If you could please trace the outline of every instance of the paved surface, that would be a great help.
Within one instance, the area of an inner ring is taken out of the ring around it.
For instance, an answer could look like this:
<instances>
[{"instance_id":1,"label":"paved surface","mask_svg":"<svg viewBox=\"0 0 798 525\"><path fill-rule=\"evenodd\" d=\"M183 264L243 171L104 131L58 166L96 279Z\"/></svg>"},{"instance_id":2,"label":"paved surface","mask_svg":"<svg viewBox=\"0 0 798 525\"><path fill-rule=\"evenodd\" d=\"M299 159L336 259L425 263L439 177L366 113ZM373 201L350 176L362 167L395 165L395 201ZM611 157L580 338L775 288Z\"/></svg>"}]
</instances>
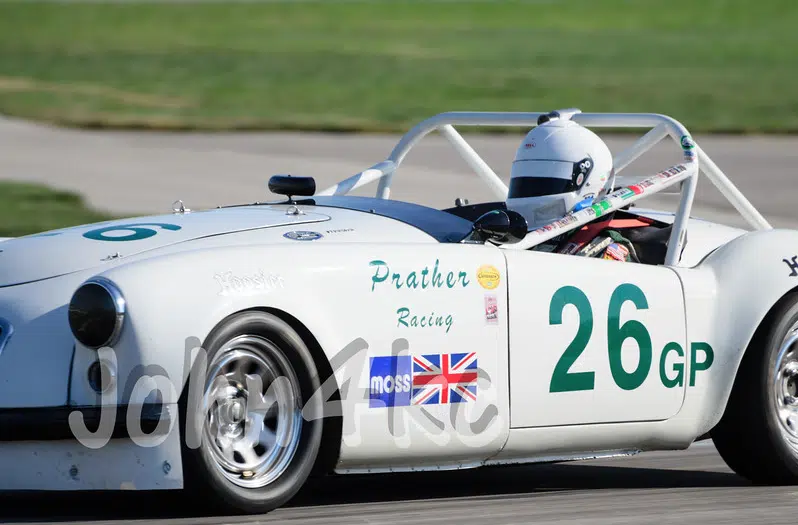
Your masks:
<instances>
[{"instance_id":1,"label":"paved surface","mask_svg":"<svg viewBox=\"0 0 798 525\"><path fill-rule=\"evenodd\" d=\"M172 494L18 496L0 499L0 521L23 522L79 521L178 525L238 523L353 524L432 523L474 524L557 523L561 524L724 523L795 523L797 487L753 487L727 469L709 442L700 442L686 451L652 453L630 458L563 464L498 468L442 473L329 478L310 484L289 507L261 517L224 517L196 509ZM41 182L84 193L92 206L120 213L168 211L177 197L194 209L271 199L265 185L273 173L313 174L322 188L386 158L397 137L361 137L302 134L153 134L75 132L10 120L0 120L0 178ZM798 214L794 209L798 138L697 137L698 142L774 225L798 227ZM488 198L481 185L443 140L431 136L411 154L395 179L394 196L436 206L450 205L455 197ZM478 137L469 140L505 179L520 137ZM731 207L705 182L699 188L695 214L740 224ZM662 146L631 166L624 174L650 174L679 159L676 148ZM631 137L611 137L607 140L614 153L632 142ZM672 206L677 199L665 195L659 202Z\"/></svg>"},{"instance_id":2,"label":"paved surface","mask_svg":"<svg viewBox=\"0 0 798 525\"><path fill-rule=\"evenodd\" d=\"M214 515L189 506L176 495L154 494L127 494L123 496L61 495L46 498L46 505L41 497L20 497L0 501L0 521L21 522L55 521L73 523L89 521L96 524L133 522L145 525L193 525L247 523L294 523L298 525L415 524L499 525L528 523L569 525L640 524L713 524L794 523L798 489L790 487L755 487L729 472L708 442L702 442L685 451L642 454L636 457L575 463L497 468L424 474L383 475L329 478L311 484L289 506L263 516L231 517Z\"/></svg>"},{"instance_id":3,"label":"paved surface","mask_svg":"<svg viewBox=\"0 0 798 525\"><path fill-rule=\"evenodd\" d=\"M268 178L276 172L315 176L319 188L327 187L386 158L398 139L394 136L350 136L342 135L262 133L209 134L79 132L45 127L21 121L0 119L0 178L35 181L82 192L94 207L125 214L169 212L173 201L181 198L191 208L196 209L275 198L266 189ZM777 226L798 226L793 188L798 172L798 137L700 137L696 139L742 191ZM450 206L458 195L474 201L491 198L485 188L444 139L431 135L409 154L394 180L394 197L435 206ZM506 179L520 136L467 137L499 175ZM694 214L739 225L744 223L706 179L700 183ZM624 171L623 176L649 175L680 160L676 145L664 142ZM615 154L634 141L629 137L608 137L609 146ZM672 209L677 201L676 196L664 196L657 202ZM359 194L374 194L375 185L364 188Z\"/></svg>"}]
</instances>

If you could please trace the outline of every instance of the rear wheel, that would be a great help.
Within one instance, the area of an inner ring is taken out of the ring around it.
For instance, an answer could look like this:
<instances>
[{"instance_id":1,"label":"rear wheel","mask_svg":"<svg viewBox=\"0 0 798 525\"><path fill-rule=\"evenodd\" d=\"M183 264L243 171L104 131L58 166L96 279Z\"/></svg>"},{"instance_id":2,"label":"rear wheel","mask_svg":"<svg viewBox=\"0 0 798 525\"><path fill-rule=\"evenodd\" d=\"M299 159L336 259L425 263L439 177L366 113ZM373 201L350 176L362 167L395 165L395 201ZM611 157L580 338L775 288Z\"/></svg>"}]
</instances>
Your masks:
<instances>
[{"instance_id":1,"label":"rear wheel","mask_svg":"<svg viewBox=\"0 0 798 525\"><path fill-rule=\"evenodd\" d=\"M757 483L780 484L793 484L798 482L798 294L793 293L782 300L755 335L742 362L725 412L719 424L712 430L711 435L718 451L730 468L739 474Z\"/></svg>"},{"instance_id":2,"label":"rear wheel","mask_svg":"<svg viewBox=\"0 0 798 525\"><path fill-rule=\"evenodd\" d=\"M191 438L183 440L184 483L190 492L198 492L227 509L248 513L267 512L284 504L301 488L313 468L321 442L322 419L305 420L302 415L303 404L319 386L319 379L311 353L300 337L289 325L273 315L261 312L245 312L228 318L210 334L204 346L208 354L206 370L192 370L205 376L200 379L192 378L202 396L190 401L186 395L180 405L185 438L187 428L199 437L199 446L190 446Z\"/></svg>"}]
</instances>

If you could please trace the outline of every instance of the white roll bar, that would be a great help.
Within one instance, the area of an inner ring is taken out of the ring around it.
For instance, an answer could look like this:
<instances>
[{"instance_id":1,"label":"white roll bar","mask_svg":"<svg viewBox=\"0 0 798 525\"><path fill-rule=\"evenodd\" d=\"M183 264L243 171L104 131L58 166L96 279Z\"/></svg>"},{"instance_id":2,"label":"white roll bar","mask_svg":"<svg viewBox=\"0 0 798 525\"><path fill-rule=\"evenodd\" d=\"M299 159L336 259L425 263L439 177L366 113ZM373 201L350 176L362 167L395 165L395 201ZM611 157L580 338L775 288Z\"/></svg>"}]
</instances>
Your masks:
<instances>
[{"instance_id":1,"label":"white roll bar","mask_svg":"<svg viewBox=\"0 0 798 525\"><path fill-rule=\"evenodd\" d=\"M678 264L686 226L692 206L699 171L703 172L722 194L754 229L771 229L770 225L703 150L693 141L687 129L673 118L659 114L615 113L582 113L577 109L566 109L551 113L529 112L451 112L439 114L419 123L401 138L386 160L323 191L317 195L342 195L375 181L379 181L376 197L385 199L389 198L393 176L410 150L425 136L435 130L439 131L500 200L506 199L508 190L505 184L456 130L454 126L535 127L541 115L565 119L569 118L588 128L647 128L651 129L634 144L613 158L616 174L668 135L684 150L685 161L676 175L664 176L679 167L671 168L628 188L621 188L606 197L598 206L606 213L681 182L681 201L674 222L665 263L670 266ZM542 234L537 230L533 231L520 243L513 245L502 245L506 249L527 249L595 219L588 210L594 207L569 215L553 224L566 223L556 229L556 235ZM617 194L649 182L645 195L627 196L620 201Z\"/></svg>"},{"instance_id":2,"label":"white roll bar","mask_svg":"<svg viewBox=\"0 0 798 525\"><path fill-rule=\"evenodd\" d=\"M509 191L507 187L504 183L489 166L451 125L444 125L439 130L449 141L455 148L464 160L469 164L479 177L483 179L497 197L501 200L506 200Z\"/></svg>"}]
</instances>

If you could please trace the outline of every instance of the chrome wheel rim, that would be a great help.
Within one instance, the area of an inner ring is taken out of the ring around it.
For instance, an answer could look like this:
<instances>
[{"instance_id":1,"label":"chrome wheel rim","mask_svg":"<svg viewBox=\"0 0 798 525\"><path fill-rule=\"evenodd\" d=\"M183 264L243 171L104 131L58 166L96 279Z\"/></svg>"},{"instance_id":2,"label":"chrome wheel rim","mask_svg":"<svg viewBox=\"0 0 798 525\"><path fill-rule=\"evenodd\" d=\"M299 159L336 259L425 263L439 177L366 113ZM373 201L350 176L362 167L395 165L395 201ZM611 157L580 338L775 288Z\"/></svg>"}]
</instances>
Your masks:
<instances>
[{"instance_id":1,"label":"chrome wheel rim","mask_svg":"<svg viewBox=\"0 0 798 525\"><path fill-rule=\"evenodd\" d=\"M793 448L798 448L798 321L788 331L780 347L775 364L772 385L772 390L776 415L784 433Z\"/></svg>"},{"instance_id":2,"label":"chrome wheel rim","mask_svg":"<svg viewBox=\"0 0 798 525\"><path fill-rule=\"evenodd\" d=\"M301 410L301 397L296 376L290 363L272 342L259 336L243 335L232 339L217 352L209 365L203 400L204 417L203 434L203 446L207 447L217 469L232 483L245 488L261 488L276 480L288 467L299 445L302 425Z\"/></svg>"}]
</instances>

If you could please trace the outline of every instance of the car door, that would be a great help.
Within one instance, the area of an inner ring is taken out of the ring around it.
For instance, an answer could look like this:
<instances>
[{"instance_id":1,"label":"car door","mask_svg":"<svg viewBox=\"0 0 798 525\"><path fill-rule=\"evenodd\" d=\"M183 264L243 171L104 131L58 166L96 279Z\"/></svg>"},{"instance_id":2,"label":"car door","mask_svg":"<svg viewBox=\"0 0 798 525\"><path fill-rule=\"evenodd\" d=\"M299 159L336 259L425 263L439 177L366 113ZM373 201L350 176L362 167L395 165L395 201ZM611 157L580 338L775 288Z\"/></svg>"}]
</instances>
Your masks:
<instances>
[{"instance_id":1,"label":"car door","mask_svg":"<svg viewBox=\"0 0 798 525\"><path fill-rule=\"evenodd\" d=\"M666 267L530 251L507 251L509 308L510 422L513 428L668 419L678 412L682 404L685 389L686 327L683 291L676 273Z\"/></svg>"}]
</instances>

